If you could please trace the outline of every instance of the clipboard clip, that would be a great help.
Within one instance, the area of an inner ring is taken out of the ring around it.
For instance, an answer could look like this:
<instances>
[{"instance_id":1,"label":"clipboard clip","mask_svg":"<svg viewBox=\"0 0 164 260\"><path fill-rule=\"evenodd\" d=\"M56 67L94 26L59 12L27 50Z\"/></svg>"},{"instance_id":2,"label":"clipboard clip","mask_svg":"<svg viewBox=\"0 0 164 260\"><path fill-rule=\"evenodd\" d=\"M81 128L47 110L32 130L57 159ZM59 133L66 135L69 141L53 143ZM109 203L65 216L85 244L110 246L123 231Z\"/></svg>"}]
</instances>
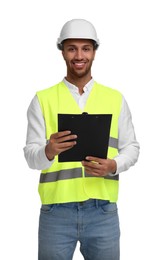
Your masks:
<instances>
[{"instance_id":1,"label":"clipboard clip","mask_svg":"<svg viewBox=\"0 0 164 260\"><path fill-rule=\"evenodd\" d=\"M88 115L88 113L87 112L83 112L82 115Z\"/></svg>"}]
</instances>

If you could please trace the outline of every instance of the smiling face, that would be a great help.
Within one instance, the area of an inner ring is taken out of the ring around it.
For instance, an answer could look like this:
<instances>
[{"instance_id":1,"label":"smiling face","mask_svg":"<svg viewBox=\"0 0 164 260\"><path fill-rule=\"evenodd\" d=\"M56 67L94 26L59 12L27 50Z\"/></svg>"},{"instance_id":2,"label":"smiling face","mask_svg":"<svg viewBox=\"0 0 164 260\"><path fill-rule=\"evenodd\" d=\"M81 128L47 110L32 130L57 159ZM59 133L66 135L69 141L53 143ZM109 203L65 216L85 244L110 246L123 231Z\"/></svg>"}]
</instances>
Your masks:
<instances>
[{"instance_id":1,"label":"smiling face","mask_svg":"<svg viewBox=\"0 0 164 260\"><path fill-rule=\"evenodd\" d=\"M92 40L82 39L69 39L64 41L62 54L67 66L67 78L69 81L82 78L89 81L91 78L91 68L95 55L95 51Z\"/></svg>"}]
</instances>

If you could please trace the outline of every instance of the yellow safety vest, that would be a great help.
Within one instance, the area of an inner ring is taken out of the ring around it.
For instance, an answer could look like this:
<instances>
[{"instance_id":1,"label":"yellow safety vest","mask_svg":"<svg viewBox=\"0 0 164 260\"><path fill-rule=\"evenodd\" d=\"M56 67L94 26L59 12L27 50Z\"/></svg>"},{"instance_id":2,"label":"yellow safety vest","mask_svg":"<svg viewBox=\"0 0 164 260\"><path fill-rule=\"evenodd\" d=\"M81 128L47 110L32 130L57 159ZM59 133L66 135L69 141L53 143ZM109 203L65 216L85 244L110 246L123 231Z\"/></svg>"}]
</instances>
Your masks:
<instances>
[{"instance_id":1,"label":"yellow safety vest","mask_svg":"<svg viewBox=\"0 0 164 260\"><path fill-rule=\"evenodd\" d=\"M96 199L108 200L112 202L116 202L118 198L119 179L118 175L113 177L109 176L101 177L97 177L86 174L82 166L81 162L70 162L58 163L58 156L55 156L55 161L49 169L46 169L41 172L39 187L38 188L42 204L47 204L71 202L77 202L84 201L91 198ZM85 112L92 114L112 114L112 121L110 133L108 153L108 158L113 159L118 153L118 121L120 113L122 101L122 95L117 91L99 84L95 82L85 106L83 110L80 109L64 82L60 82L60 83L50 88L37 92L38 99L40 104L45 121L46 131L46 137L48 141L51 134L58 132L58 113L79 114Z\"/></svg>"}]
</instances>

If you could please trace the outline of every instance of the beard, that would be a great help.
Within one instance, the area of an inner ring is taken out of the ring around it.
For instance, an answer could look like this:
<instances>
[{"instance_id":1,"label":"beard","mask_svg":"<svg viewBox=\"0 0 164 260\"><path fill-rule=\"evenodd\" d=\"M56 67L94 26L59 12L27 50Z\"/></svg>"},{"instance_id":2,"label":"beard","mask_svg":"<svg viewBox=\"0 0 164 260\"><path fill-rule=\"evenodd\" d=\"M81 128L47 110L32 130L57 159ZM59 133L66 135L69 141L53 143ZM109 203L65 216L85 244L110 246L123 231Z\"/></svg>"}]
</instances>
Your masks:
<instances>
[{"instance_id":1,"label":"beard","mask_svg":"<svg viewBox=\"0 0 164 260\"><path fill-rule=\"evenodd\" d=\"M67 75L68 75L73 78L81 78L85 77L91 73L91 69L93 61L93 60L91 61L73 61L70 63L66 62L67 68ZM74 65L77 62L84 62L85 66L84 64L84 67L79 67L79 68Z\"/></svg>"}]
</instances>

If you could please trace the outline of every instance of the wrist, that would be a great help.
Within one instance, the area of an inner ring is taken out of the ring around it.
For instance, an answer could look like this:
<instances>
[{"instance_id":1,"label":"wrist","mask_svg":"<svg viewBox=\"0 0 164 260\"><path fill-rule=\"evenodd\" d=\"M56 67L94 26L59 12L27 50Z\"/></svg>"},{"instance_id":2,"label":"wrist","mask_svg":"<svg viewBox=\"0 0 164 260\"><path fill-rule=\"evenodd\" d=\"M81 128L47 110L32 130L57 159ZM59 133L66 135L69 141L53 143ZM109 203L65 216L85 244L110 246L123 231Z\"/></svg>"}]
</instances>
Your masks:
<instances>
[{"instance_id":1,"label":"wrist","mask_svg":"<svg viewBox=\"0 0 164 260\"><path fill-rule=\"evenodd\" d=\"M114 174L116 173L117 169L117 164L115 160L114 159L110 159L110 167L109 174L115 175Z\"/></svg>"},{"instance_id":2,"label":"wrist","mask_svg":"<svg viewBox=\"0 0 164 260\"><path fill-rule=\"evenodd\" d=\"M55 156L51 151L49 147L49 145L48 143L45 147L45 153L48 160L51 161L53 160Z\"/></svg>"}]
</instances>

